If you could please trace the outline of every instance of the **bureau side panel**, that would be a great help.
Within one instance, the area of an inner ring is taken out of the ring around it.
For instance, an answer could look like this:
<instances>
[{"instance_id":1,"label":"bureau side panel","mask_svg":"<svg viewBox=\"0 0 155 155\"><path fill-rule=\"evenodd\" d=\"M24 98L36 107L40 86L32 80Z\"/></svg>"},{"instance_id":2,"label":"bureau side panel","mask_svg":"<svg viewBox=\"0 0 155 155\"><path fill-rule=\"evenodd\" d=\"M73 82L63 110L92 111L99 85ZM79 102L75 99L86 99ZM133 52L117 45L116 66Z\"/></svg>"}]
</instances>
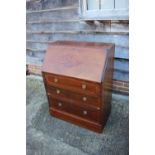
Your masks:
<instances>
[{"instance_id":1,"label":"bureau side panel","mask_svg":"<svg viewBox=\"0 0 155 155\"><path fill-rule=\"evenodd\" d=\"M48 106L50 101L47 90L47 85L45 77L45 73L43 71L42 73L43 81L45 89L46 94L48 101Z\"/></svg>"},{"instance_id":2,"label":"bureau side panel","mask_svg":"<svg viewBox=\"0 0 155 155\"><path fill-rule=\"evenodd\" d=\"M111 110L112 93L112 82L113 72L114 56L114 52L115 46L111 46L113 47L109 49L107 56L107 61L105 70L102 83L102 118L103 124L106 123L107 120Z\"/></svg>"}]
</instances>

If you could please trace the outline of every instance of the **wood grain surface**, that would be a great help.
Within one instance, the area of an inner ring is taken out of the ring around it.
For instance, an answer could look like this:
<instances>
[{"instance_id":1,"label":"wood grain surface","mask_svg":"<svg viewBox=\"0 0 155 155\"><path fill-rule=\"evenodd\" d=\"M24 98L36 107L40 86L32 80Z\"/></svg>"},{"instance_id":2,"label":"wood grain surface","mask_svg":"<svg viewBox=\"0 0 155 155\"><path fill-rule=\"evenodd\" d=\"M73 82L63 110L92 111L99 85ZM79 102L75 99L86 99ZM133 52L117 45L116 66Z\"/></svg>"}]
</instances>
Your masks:
<instances>
[{"instance_id":1,"label":"wood grain surface","mask_svg":"<svg viewBox=\"0 0 155 155\"><path fill-rule=\"evenodd\" d=\"M113 67L114 61L114 52L115 46L112 44L84 42L76 42L61 41L49 44L45 57L42 72L44 83L49 104L49 111L51 115L64 120L68 121L72 123L91 130L100 133L105 125L111 110L112 88Z\"/></svg>"},{"instance_id":2,"label":"wood grain surface","mask_svg":"<svg viewBox=\"0 0 155 155\"><path fill-rule=\"evenodd\" d=\"M45 72L48 72L60 75L66 75L64 76L74 77L91 81L98 82L100 83L102 80L103 71L105 63L107 52L107 48L106 50L108 44L104 44L86 43L76 42L78 43L72 42L58 42L58 44L49 44L47 51L45 55L44 62L42 70Z\"/></svg>"}]
</instances>

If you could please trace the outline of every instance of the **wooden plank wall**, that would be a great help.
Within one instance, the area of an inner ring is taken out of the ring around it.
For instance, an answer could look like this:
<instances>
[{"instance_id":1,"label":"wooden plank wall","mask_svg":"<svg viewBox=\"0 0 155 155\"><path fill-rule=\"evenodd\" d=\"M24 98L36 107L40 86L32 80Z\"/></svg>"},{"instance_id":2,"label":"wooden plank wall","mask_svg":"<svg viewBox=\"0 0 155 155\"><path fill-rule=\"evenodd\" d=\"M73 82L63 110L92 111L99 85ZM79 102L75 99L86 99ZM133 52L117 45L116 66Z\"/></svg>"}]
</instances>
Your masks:
<instances>
[{"instance_id":1,"label":"wooden plank wall","mask_svg":"<svg viewBox=\"0 0 155 155\"><path fill-rule=\"evenodd\" d=\"M115 43L116 46L115 51L114 73L113 78L114 80L129 81L129 21L100 21L88 22L80 20L80 16L79 5L78 0L56 0L58 1L53 0L39 1L31 0L27 2L27 64L31 64L42 65L46 48L48 43L58 40L68 40L87 41L102 42L106 42Z\"/></svg>"}]
</instances>

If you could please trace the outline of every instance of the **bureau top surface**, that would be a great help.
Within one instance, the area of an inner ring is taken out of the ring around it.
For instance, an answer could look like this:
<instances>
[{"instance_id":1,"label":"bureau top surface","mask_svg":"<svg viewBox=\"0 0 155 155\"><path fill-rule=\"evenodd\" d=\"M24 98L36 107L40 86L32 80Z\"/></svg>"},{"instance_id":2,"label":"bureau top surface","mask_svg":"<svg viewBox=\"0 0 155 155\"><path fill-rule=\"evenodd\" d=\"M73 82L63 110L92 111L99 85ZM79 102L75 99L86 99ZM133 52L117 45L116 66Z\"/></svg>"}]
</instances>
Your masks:
<instances>
[{"instance_id":1,"label":"bureau top surface","mask_svg":"<svg viewBox=\"0 0 155 155\"><path fill-rule=\"evenodd\" d=\"M103 71L104 71L107 54L107 48L111 48L112 44L99 43L81 42L61 41L58 42L50 43L46 52L42 69L43 72L53 73L54 74L66 76L85 80L97 82L101 82L102 81Z\"/></svg>"}]
</instances>

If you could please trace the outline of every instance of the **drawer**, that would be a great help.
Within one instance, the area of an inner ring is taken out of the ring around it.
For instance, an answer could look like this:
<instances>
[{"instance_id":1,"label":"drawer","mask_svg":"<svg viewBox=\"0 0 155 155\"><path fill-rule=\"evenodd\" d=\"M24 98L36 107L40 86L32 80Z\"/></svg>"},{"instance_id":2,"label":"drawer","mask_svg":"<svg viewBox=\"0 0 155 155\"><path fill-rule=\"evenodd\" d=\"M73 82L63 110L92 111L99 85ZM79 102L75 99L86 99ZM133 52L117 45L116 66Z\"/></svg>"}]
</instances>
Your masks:
<instances>
[{"instance_id":1,"label":"drawer","mask_svg":"<svg viewBox=\"0 0 155 155\"><path fill-rule=\"evenodd\" d=\"M52 74L44 73L44 78L47 85L55 86L56 87L63 88L67 90L74 91L72 92L77 92L81 94L85 94L93 96L99 96L101 91L100 84L98 83L93 83L91 82L78 79L66 77L64 76L60 76Z\"/></svg>"},{"instance_id":2,"label":"drawer","mask_svg":"<svg viewBox=\"0 0 155 155\"><path fill-rule=\"evenodd\" d=\"M61 99L72 102L77 102L79 104L94 106L96 108L101 106L101 99L99 97L95 97L84 95L83 95L69 91L62 89L50 86L47 86L46 89L47 89L47 93L51 94L52 97L55 98Z\"/></svg>"},{"instance_id":3,"label":"drawer","mask_svg":"<svg viewBox=\"0 0 155 155\"><path fill-rule=\"evenodd\" d=\"M50 96L49 98L49 109L52 109L53 108L57 110L71 114L82 118L85 119L96 122L100 122L100 112L101 111L97 110L90 108L82 107L76 104L73 104L63 101L51 98Z\"/></svg>"}]
</instances>

